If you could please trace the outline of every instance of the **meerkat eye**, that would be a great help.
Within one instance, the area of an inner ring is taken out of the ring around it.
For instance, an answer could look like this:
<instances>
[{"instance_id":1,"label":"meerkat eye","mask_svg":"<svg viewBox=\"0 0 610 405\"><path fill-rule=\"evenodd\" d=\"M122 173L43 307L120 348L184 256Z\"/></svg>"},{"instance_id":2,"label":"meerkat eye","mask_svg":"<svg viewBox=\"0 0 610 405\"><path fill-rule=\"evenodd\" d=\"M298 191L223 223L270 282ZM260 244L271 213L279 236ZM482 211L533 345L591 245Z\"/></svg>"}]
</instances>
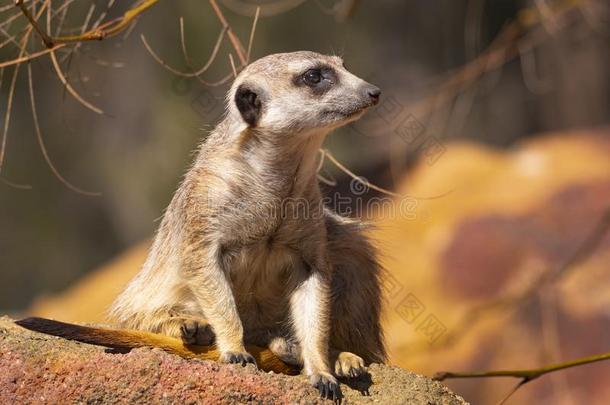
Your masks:
<instances>
[{"instance_id":1,"label":"meerkat eye","mask_svg":"<svg viewBox=\"0 0 610 405\"><path fill-rule=\"evenodd\" d=\"M320 70L321 69L310 69L304 73L303 78L304 82L308 85L313 86L317 85L322 79L322 74Z\"/></svg>"}]
</instances>

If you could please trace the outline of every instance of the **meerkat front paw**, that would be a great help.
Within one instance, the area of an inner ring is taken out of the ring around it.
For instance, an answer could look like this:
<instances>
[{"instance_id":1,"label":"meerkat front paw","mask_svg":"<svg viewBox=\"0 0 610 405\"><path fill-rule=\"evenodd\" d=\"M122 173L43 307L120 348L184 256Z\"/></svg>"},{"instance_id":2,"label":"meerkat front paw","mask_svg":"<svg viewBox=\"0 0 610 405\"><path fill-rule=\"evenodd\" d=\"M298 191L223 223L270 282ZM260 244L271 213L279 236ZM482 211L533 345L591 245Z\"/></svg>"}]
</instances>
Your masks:
<instances>
[{"instance_id":1,"label":"meerkat front paw","mask_svg":"<svg viewBox=\"0 0 610 405\"><path fill-rule=\"evenodd\" d=\"M342 397L342 393L339 384L335 378L331 374L325 373L315 373L311 375L310 380L311 385L319 391L322 398L326 399L330 399L334 401L340 401Z\"/></svg>"},{"instance_id":2,"label":"meerkat front paw","mask_svg":"<svg viewBox=\"0 0 610 405\"><path fill-rule=\"evenodd\" d=\"M246 364L253 364L257 366L256 362L253 356L246 352L234 352L229 351L221 353L218 361L222 363L231 364L241 364L242 366L246 366Z\"/></svg>"},{"instance_id":3,"label":"meerkat front paw","mask_svg":"<svg viewBox=\"0 0 610 405\"><path fill-rule=\"evenodd\" d=\"M185 319L180 327L180 336L184 344L208 346L213 344L215 338L214 333L210 325L206 322L193 319Z\"/></svg>"},{"instance_id":4,"label":"meerkat front paw","mask_svg":"<svg viewBox=\"0 0 610 405\"><path fill-rule=\"evenodd\" d=\"M362 358L352 353L348 352L340 352L337 357L335 364L335 374L339 377L345 377L356 378L360 376L366 372L366 368L364 362Z\"/></svg>"}]
</instances>

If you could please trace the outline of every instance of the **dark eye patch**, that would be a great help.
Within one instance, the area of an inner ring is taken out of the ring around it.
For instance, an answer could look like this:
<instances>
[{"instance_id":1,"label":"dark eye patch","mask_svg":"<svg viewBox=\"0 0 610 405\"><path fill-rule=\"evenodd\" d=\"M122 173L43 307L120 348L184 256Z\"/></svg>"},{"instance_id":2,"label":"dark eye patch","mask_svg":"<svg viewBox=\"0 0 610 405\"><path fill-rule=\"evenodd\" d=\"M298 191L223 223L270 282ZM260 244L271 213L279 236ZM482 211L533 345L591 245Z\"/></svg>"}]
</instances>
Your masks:
<instances>
[{"instance_id":1,"label":"dark eye patch","mask_svg":"<svg viewBox=\"0 0 610 405\"><path fill-rule=\"evenodd\" d=\"M295 76L292 82L298 87L305 86L311 88L315 94L322 94L329 90L334 85L338 83L338 77L336 72L332 67L325 65L321 65L309 69Z\"/></svg>"}]
</instances>

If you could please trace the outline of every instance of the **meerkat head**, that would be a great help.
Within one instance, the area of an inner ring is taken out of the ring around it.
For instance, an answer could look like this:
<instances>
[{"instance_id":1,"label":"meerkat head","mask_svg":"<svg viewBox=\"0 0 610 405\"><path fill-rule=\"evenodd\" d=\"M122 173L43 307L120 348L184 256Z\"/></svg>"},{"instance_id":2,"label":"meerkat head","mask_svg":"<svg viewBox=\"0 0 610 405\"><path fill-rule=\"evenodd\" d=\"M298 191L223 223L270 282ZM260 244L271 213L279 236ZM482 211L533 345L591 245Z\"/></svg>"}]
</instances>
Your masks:
<instances>
[{"instance_id":1,"label":"meerkat head","mask_svg":"<svg viewBox=\"0 0 610 405\"><path fill-rule=\"evenodd\" d=\"M228 95L229 115L237 118L249 127L262 129L276 133L296 133L320 129L332 129L357 119L370 107L378 103L381 92L379 88L361 79L348 71L339 57L322 55L314 52L301 51L289 53L273 54L260 59L247 66L237 77Z\"/></svg>"}]
</instances>

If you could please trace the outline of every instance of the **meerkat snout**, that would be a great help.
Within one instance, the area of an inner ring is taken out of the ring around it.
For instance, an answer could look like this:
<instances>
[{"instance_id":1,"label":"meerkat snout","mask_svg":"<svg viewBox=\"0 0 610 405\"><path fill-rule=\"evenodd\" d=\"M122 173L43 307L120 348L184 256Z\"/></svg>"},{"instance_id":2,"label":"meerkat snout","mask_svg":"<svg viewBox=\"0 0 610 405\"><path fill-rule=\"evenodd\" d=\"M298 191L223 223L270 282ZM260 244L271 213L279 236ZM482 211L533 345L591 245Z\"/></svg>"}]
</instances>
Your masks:
<instances>
[{"instance_id":1,"label":"meerkat snout","mask_svg":"<svg viewBox=\"0 0 610 405\"><path fill-rule=\"evenodd\" d=\"M368 84L370 85L368 85L364 87L364 91L365 95L369 97L371 101L372 104L374 105L378 104L380 97L381 93L381 89L373 85Z\"/></svg>"}]
</instances>

